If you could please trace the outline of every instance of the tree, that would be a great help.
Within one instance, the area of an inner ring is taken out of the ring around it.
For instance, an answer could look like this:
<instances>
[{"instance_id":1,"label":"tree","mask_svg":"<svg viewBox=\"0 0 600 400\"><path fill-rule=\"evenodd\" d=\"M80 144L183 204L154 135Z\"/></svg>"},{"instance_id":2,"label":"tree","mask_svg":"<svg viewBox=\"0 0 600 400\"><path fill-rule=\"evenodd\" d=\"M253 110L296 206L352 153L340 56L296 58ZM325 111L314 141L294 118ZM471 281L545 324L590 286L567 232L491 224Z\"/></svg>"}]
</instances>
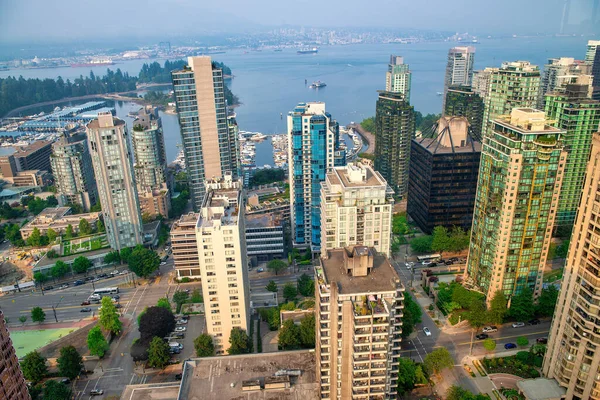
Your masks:
<instances>
[{"instance_id":1,"label":"tree","mask_svg":"<svg viewBox=\"0 0 600 400\"><path fill-rule=\"evenodd\" d=\"M531 353L537 356L543 357L545 354L547 350L547 346L542 344L533 344L530 349Z\"/></svg>"},{"instance_id":2,"label":"tree","mask_svg":"<svg viewBox=\"0 0 600 400\"><path fill-rule=\"evenodd\" d=\"M410 359L401 357L398 361L398 394L402 397L404 394L409 393L414 389L416 382L416 371L417 365Z\"/></svg>"},{"instance_id":3,"label":"tree","mask_svg":"<svg viewBox=\"0 0 600 400\"><path fill-rule=\"evenodd\" d=\"M102 207L100 202L98 202L91 207L90 208L90 212L98 212L102 211Z\"/></svg>"},{"instance_id":4,"label":"tree","mask_svg":"<svg viewBox=\"0 0 600 400\"><path fill-rule=\"evenodd\" d=\"M293 283L289 282L284 285L283 291L283 295L284 299L286 302L293 301L296 297L298 293L296 287Z\"/></svg>"},{"instance_id":5,"label":"tree","mask_svg":"<svg viewBox=\"0 0 600 400\"><path fill-rule=\"evenodd\" d=\"M133 248L124 248L120 250L120 259L122 263L128 263L133 251Z\"/></svg>"},{"instance_id":6,"label":"tree","mask_svg":"<svg viewBox=\"0 0 600 400\"><path fill-rule=\"evenodd\" d=\"M525 336L521 336L516 339L517 345L523 347L528 345L529 344L529 340Z\"/></svg>"},{"instance_id":7,"label":"tree","mask_svg":"<svg viewBox=\"0 0 600 400\"><path fill-rule=\"evenodd\" d=\"M214 355L214 347L213 340L211 336L207 334L202 334L195 339L194 340L194 347L196 351L196 355L199 357L209 357Z\"/></svg>"},{"instance_id":8,"label":"tree","mask_svg":"<svg viewBox=\"0 0 600 400\"><path fill-rule=\"evenodd\" d=\"M494 351L496 347L496 342L494 339L488 338L483 341L483 347L488 351Z\"/></svg>"},{"instance_id":9,"label":"tree","mask_svg":"<svg viewBox=\"0 0 600 400\"><path fill-rule=\"evenodd\" d=\"M48 238L49 243L54 243L58 235L57 233L54 229L50 228L46 231L46 235Z\"/></svg>"},{"instance_id":10,"label":"tree","mask_svg":"<svg viewBox=\"0 0 600 400\"><path fill-rule=\"evenodd\" d=\"M57 250L51 249L46 254L46 256L50 259L54 259L59 257L59 254L55 251Z\"/></svg>"},{"instance_id":11,"label":"tree","mask_svg":"<svg viewBox=\"0 0 600 400\"><path fill-rule=\"evenodd\" d=\"M69 386L61 382L54 380L49 380L44 383L44 386L42 392L42 398L45 400L63 400L72 398L72 392Z\"/></svg>"},{"instance_id":12,"label":"tree","mask_svg":"<svg viewBox=\"0 0 600 400\"><path fill-rule=\"evenodd\" d=\"M470 324L473 328L477 329L486 324L488 320L487 313L484 302L475 298L472 302L467 315Z\"/></svg>"},{"instance_id":13,"label":"tree","mask_svg":"<svg viewBox=\"0 0 600 400\"><path fill-rule=\"evenodd\" d=\"M25 321L26 323L27 317L28 316L23 315L19 317L19 321L24 325Z\"/></svg>"},{"instance_id":14,"label":"tree","mask_svg":"<svg viewBox=\"0 0 600 400\"><path fill-rule=\"evenodd\" d=\"M429 253L432 249L432 236L426 235L424 236L416 237L410 241L410 245L412 250L417 253Z\"/></svg>"},{"instance_id":15,"label":"tree","mask_svg":"<svg viewBox=\"0 0 600 400\"><path fill-rule=\"evenodd\" d=\"M52 268L51 267L50 273L54 279L63 277L65 275L70 272L70 267L64 262L60 260L58 260Z\"/></svg>"},{"instance_id":16,"label":"tree","mask_svg":"<svg viewBox=\"0 0 600 400\"><path fill-rule=\"evenodd\" d=\"M61 348L60 351L60 355L57 360L59 371L61 375L70 379L73 379L79 375L83 366L83 361L82 357L78 352L73 346L69 345Z\"/></svg>"},{"instance_id":17,"label":"tree","mask_svg":"<svg viewBox=\"0 0 600 400\"><path fill-rule=\"evenodd\" d=\"M314 314L309 314L302 319L300 326L300 338L303 348L315 348L315 331L316 327L315 316Z\"/></svg>"},{"instance_id":18,"label":"tree","mask_svg":"<svg viewBox=\"0 0 600 400\"><path fill-rule=\"evenodd\" d=\"M80 257L75 258L72 265L73 269L76 273L86 273L92 266L93 265L91 261L87 258L83 256L78 256Z\"/></svg>"},{"instance_id":19,"label":"tree","mask_svg":"<svg viewBox=\"0 0 600 400\"><path fill-rule=\"evenodd\" d=\"M425 357L424 362L424 366L427 372L430 374L438 373L447 368L451 368L454 364L452 357L449 352L446 348L439 348L434 350Z\"/></svg>"},{"instance_id":20,"label":"tree","mask_svg":"<svg viewBox=\"0 0 600 400\"><path fill-rule=\"evenodd\" d=\"M32 351L23 358L20 363L21 369L26 380L33 382L34 384L42 380L47 375L48 371L46 364L47 359L42 356L41 354L36 351Z\"/></svg>"},{"instance_id":21,"label":"tree","mask_svg":"<svg viewBox=\"0 0 600 400\"><path fill-rule=\"evenodd\" d=\"M536 308L535 314L541 317L549 317L553 315L556 304L558 297L559 292L554 285L550 285L546 288L542 289Z\"/></svg>"},{"instance_id":22,"label":"tree","mask_svg":"<svg viewBox=\"0 0 600 400\"><path fill-rule=\"evenodd\" d=\"M270 280L266 287L265 287L267 291L273 292L277 292L278 291L278 287L275 281L271 280Z\"/></svg>"},{"instance_id":23,"label":"tree","mask_svg":"<svg viewBox=\"0 0 600 400\"><path fill-rule=\"evenodd\" d=\"M448 390L446 394L446 399L449 400L489 400L488 396L481 394L476 395L467 390L453 384Z\"/></svg>"},{"instance_id":24,"label":"tree","mask_svg":"<svg viewBox=\"0 0 600 400\"><path fill-rule=\"evenodd\" d=\"M44 274L43 273L38 271L33 274L33 278L36 284L41 284L47 281L48 279L48 277Z\"/></svg>"},{"instance_id":25,"label":"tree","mask_svg":"<svg viewBox=\"0 0 600 400\"><path fill-rule=\"evenodd\" d=\"M315 289L314 284L314 280L310 278L307 274L302 274L297 281L297 287L298 291L302 296L309 297L314 297Z\"/></svg>"},{"instance_id":26,"label":"tree","mask_svg":"<svg viewBox=\"0 0 600 400\"><path fill-rule=\"evenodd\" d=\"M162 307L153 306L148 308L141 317L139 323L139 328L141 340L149 342L154 336L161 338L166 336L174 330L176 324L174 315L173 315L172 311Z\"/></svg>"},{"instance_id":27,"label":"tree","mask_svg":"<svg viewBox=\"0 0 600 400\"><path fill-rule=\"evenodd\" d=\"M109 347L108 343L105 338L99 326L96 326L88 332L87 341L87 345L91 355L96 355L101 358L105 355L106 351L108 351Z\"/></svg>"},{"instance_id":28,"label":"tree","mask_svg":"<svg viewBox=\"0 0 600 400\"><path fill-rule=\"evenodd\" d=\"M450 239L447 228L443 226L437 226L433 228L432 237L432 242L431 247L432 251L441 253L450 249Z\"/></svg>"},{"instance_id":29,"label":"tree","mask_svg":"<svg viewBox=\"0 0 600 400\"><path fill-rule=\"evenodd\" d=\"M20 230L20 226L17 224L6 224L4 230L4 234L5 238L9 240L13 246L17 247L21 247L25 245L25 243L22 238Z\"/></svg>"},{"instance_id":30,"label":"tree","mask_svg":"<svg viewBox=\"0 0 600 400\"><path fill-rule=\"evenodd\" d=\"M108 253L104 258L104 263L110 264L111 263L117 263L121 262L121 256L119 252L120 251L115 250Z\"/></svg>"},{"instance_id":31,"label":"tree","mask_svg":"<svg viewBox=\"0 0 600 400\"><path fill-rule=\"evenodd\" d=\"M143 342L139 339L135 339L130 348L130 353L132 358L134 362L145 361L148 359L148 349L149 345L147 342Z\"/></svg>"},{"instance_id":32,"label":"tree","mask_svg":"<svg viewBox=\"0 0 600 400\"><path fill-rule=\"evenodd\" d=\"M275 272L276 276L281 271L285 269L288 265L283 261L278 259L274 259L274 260L269 261L266 268L274 272Z\"/></svg>"},{"instance_id":33,"label":"tree","mask_svg":"<svg viewBox=\"0 0 600 400\"><path fill-rule=\"evenodd\" d=\"M154 250L147 249L140 245L138 245L133 250L127 261L130 270L140 277L147 277L159 268L160 264L160 258Z\"/></svg>"},{"instance_id":34,"label":"tree","mask_svg":"<svg viewBox=\"0 0 600 400\"><path fill-rule=\"evenodd\" d=\"M507 299L503 291L499 290L495 292L490 303L490 307L488 311L488 318L490 323L498 324L502 323L507 312Z\"/></svg>"},{"instance_id":35,"label":"tree","mask_svg":"<svg viewBox=\"0 0 600 400\"><path fill-rule=\"evenodd\" d=\"M404 307L402 319L402 337L405 338L409 336L413 332L416 325L422 321L422 310L418 303L414 301L411 295L408 291L404 291Z\"/></svg>"},{"instance_id":36,"label":"tree","mask_svg":"<svg viewBox=\"0 0 600 400\"><path fill-rule=\"evenodd\" d=\"M98 220L98 222L96 224L96 230L98 233L102 233L105 232L105 227L102 220Z\"/></svg>"},{"instance_id":37,"label":"tree","mask_svg":"<svg viewBox=\"0 0 600 400\"><path fill-rule=\"evenodd\" d=\"M201 295L199 290L198 289L194 289L190 297L190 302L193 303L203 303L203 298Z\"/></svg>"},{"instance_id":38,"label":"tree","mask_svg":"<svg viewBox=\"0 0 600 400\"><path fill-rule=\"evenodd\" d=\"M153 337L150 343L148 350L148 364L152 367L163 369L164 367L168 365L170 358L169 346L162 338L158 337Z\"/></svg>"},{"instance_id":39,"label":"tree","mask_svg":"<svg viewBox=\"0 0 600 400\"><path fill-rule=\"evenodd\" d=\"M296 325L292 319L287 319L279 331L278 342L279 347L283 350L292 350L301 348L300 333L300 328Z\"/></svg>"},{"instance_id":40,"label":"tree","mask_svg":"<svg viewBox=\"0 0 600 400\"><path fill-rule=\"evenodd\" d=\"M82 235L88 235L92 233L92 228L90 223L86 220L82 218L79 222L79 234Z\"/></svg>"},{"instance_id":41,"label":"tree","mask_svg":"<svg viewBox=\"0 0 600 400\"><path fill-rule=\"evenodd\" d=\"M415 375L416 380L415 383L417 385L424 385L428 383L428 379L423 369L422 365L418 364L416 368Z\"/></svg>"},{"instance_id":42,"label":"tree","mask_svg":"<svg viewBox=\"0 0 600 400\"><path fill-rule=\"evenodd\" d=\"M179 313L181 308L181 305L187 302L189 298L189 296L187 292L183 291L175 291L173 295L172 299L175 304L177 305L177 309L176 312Z\"/></svg>"},{"instance_id":43,"label":"tree","mask_svg":"<svg viewBox=\"0 0 600 400\"><path fill-rule=\"evenodd\" d=\"M165 297L158 299L157 303L157 307L161 307L171 310L171 306L168 299Z\"/></svg>"},{"instance_id":44,"label":"tree","mask_svg":"<svg viewBox=\"0 0 600 400\"><path fill-rule=\"evenodd\" d=\"M232 355L249 353L250 348L249 337L245 331L238 327L233 327L231 331L229 340L230 346L228 350L228 354Z\"/></svg>"},{"instance_id":45,"label":"tree","mask_svg":"<svg viewBox=\"0 0 600 400\"><path fill-rule=\"evenodd\" d=\"M27 239L26 241L27 245L35 247L37 247L41 245L41 235L39 230L36 226L30 235Z\"/></svg>"},{"instance_id":46,"label":"tree","mask_svg":"<svg viewBox=\"0 0 600 400\"><path fill-rule=\"evenodd\" d=\"M73 238L74 234L73 226L70 224L69 223L65 231L65 237L66 239L70 239Z\"/></svg>"},{"instance_id":47,"label":"tree","mask_svg":"<svg viewBox=\"0 0 600 400\"><path fill-rule=\"evenodd\" d=\"M113 334L117 334L121 332L122 328L122 324L119 318L117 310L111 298L106 296L101 299L101 308L99 312L99 323L101 327L105 330L110 332Z\"/></svg>"},{"instance_id":48,"label":"tree","mask_svg":"<svg viewBox=\"0 0 600 400\"><path fill-rule=\"evenodd\" d=\"M533 300L533 294L529 288L525 288L518 294L512 297L509 311L509 315L513 318L520 321L525 321L529 319L533 316L535 310Z\"/></svg>"},{"instance_id":49,"label":"tree","mask_svg":"<svg viewBox=\"0 0 600 400\"><path fill-rule=\"evenodd\" d=\"M41 307L33 307L31 311L31 318L33 322L37 322L41 323L44 322L46 316L45 313Z\"/></svg>"}]
</instances>

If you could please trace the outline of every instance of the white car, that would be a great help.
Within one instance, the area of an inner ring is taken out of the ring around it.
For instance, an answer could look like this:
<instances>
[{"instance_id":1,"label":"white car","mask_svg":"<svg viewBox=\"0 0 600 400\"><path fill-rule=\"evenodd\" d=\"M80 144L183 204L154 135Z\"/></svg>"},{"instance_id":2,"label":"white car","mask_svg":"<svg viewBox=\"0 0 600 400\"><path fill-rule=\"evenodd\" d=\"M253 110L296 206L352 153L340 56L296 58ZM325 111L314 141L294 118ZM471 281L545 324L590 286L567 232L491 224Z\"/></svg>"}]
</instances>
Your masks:
<instances>
[{"instance_id":1,"label":"white car","mask_svg":"<svg viewBox=\"0 0 600 400\"><path fill-rule=\"evenodd\" d=\"M408 267L413 267L415 263L413 262L407 262L406 265Z\"/></svg>"},{"instance_id":2,"label":"white car","mask_svg":"<svg viewBox=\"0 0 600 400\"><path fill-rule=\"evenodd\" d=\"M120 272L119 275L124 275L128 273L128 271L126 270L124 270Z\"/></svg>"},{"instance_id":3,"label":"white car","mask_svg":"<svg viewBox=\"0 0 600 400\"><path fill-rule=\"evenodd\" d=\"M185 332L187 328L184 326L180 326L175 328L175 332Z\"/></svg>"},{"instance_id":4,"label":"white car","mask_svg":"<svg viewBox=\"0 0 600 400\"><path fill-rule=\"evenodd\" d=\"M433 263L431 262L433 261L423 261L422 264L423 266L427 266Z\"/></svg>"},{"instance_id":5,"label":"white car","mask_svg":"<svg viewBox=\"0 0 600 400\"><path fill-rule=\"evenodd\" d=\"M523 322L516 322L512 324L512 327L515 328L524 327L525 325L525 323Z\"/></svg>"},{"instance_id":6,"label":"white car","mask_svg":"<svg viewBox=\"0 0 600 400\"><path fill-rule=\"evenodd\" d=\"M189 323L188 322L188 320L186 319L180 319L182 320L178 320L176 323L177 325L181 325Z\"/></svg>"},{"instance_id":7,"label":"white car","mask_svg":"<svg viewBox=\"0 0 600 400\"><path fill-rule=\"evenodd\" d=\"M423 328L423 332L424 332L426 336L431 336L431 334L430 330L426 327Z\"/></svg>"}]
</instances>

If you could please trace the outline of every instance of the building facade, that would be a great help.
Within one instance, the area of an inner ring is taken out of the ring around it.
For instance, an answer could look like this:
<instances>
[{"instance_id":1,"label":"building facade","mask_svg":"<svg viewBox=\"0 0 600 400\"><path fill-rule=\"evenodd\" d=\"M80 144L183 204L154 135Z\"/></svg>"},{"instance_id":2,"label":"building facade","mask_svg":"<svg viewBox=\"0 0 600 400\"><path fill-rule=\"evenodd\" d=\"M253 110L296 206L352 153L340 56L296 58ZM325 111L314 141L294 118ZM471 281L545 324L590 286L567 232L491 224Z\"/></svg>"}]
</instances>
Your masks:
<instances>
[{"instance_id":1,"label":"building facade","mask_svg":"<svg viewBox=\"0 0 600 400\"><path fill-rule=\"evenodd\" d=\"M538 66L533 65L526 61L511 62L503 63L501 67L493 69L491 73L489 90L485 100L484 118L483 119L484 126L483 130L484 134L491 134L493 120L500 116L510 114L513 108L535 108L537 104L537 99L539 94L540 74Z\"/></svg>"},{"instance_id":2,"label":"building facade","mask_svg":"<svg viewBox=\"0 0 600 400\"><path fill-rule=\"evenodd\" d=\"M391 224L394 200L393 192L381 175L370 167L360 164L350 164L345 167L337 167L327 174L325 181L321 183L321 234L323 251L350 246L362 245L374 248L378 252L390 257Z\"/></svg>"},{"instance_id":3,"label":"building facade","mask_svg":"<svg viewBox=\"0 0 600 400\"><path fill-rule=\"evenodd\" d=\"M487 96L489 91L491 75L495 68L489 68L489 67L482 70L474 71L473 75L472 84L472 89L475 94L479 95L484 102Z\"/></svg>"},{"instance_id":4,"label":"building facade","mask_svg":"<svg viewBox=\"0 0 600 400\"><path fill-rule=\"evenodd\" d=\"M402 56L391 55L387 73L386 74L386 88L385 90L389 92L400 93L404 95L407 102L410 102L411 80L411 72L408 64L404 64L404 60Z\"/></svg>"},{"instance_id":5,"label":"building facade","mask_svg":"<svg viewBox=\"0 0 600 400\"><path fill-rule=\"evenodd\" d=\"M52 154L50 158L54 180L57 191L57 198L59 205L64 206L68 204L79 204L85 212L89 211L91 207L98 201L97 188L90 153L85 135L76 135L72 136L63 136L53 143L52 148Z\"/></svg>"},{"instance_id":6,"label":"building facade","mask_svg":"<svg viewBox=\"0 0 600 400\"><path fill-rule=\"evenodd\" d=\"M284 254L284 223L279 213L273 213L245 215L245 236L248 256L254 258L258 261L267 261L273 258L283 258Z\"/></svg>"},{"instance_id":7,"label":"building facade","mask_svg":"<svg viewBox=\"0 0 600 400\"><path fill-rule=\"evenodd\" d=\"M151 216L160 215L168 219L170 207L170 198L172 191L171 179L168 172L163 132L161 120L158 114L158 109L150 106L139 112L133 123L132 138L135 160L134 168L138 193L142 212Z\"/></svg>"},{"instance_id":8,"label":"building facade","mask_svg":"<svg viewBox=\"0 0 600 400\"><path fill-rule=\"evenodd\" d=\"M288 170L290 186L290 208L293 245L300 248L310 248L314 252L320 251L321 242L320 191L320 183L325 180L326 173L334 168L336 145L339 141L339 125L325 110L325 104L320 102L299 103L296 108L288 114Z\"/></svg>"},{"instance_id":9,"label":"building facade","mask_svg":"<svg viewBox=\"0 0 600 400\"><path fill-rule=\"evenodd\" d=\"M81 220L87 221L91 227L96 227L99 220L100 213L96 212L72 215L70 207L50 207L43 210L29 222L22 226L20 230L24 241L32 234L34 229L38 229L41 235L45 235L50 228L60 235L65 233L70 224L75 234L79 233L79 224Z\"/></svg>"},{"instance_id":10,"label":"building facade","mask_svg":"<svg viewBox=\"0 0 600 400\"><path fill-rule=\"evenodd\" d=\"M201 279L198 245L196 239L196 224L200 214L191 212L191 213L183 215L178 220L173 223L170 233L172 254L174 263L174 268L177 274L179 280L183 278L197 279Z\"/></svg>"},{"instance_id":11,"label":"building facade","mask_svg":"<svg viewBox=\"0 0 600 400\"><path fill-rule=\"evenodd\" d=\"M227 109L224 91L223 71L213 64L210 57L206 56L188 57L188 66L181 70L171 72L176 102L191 198L194 210L198 211L202 205L205 192L205 181L221 177L228 173L232 173L234 178L240 175L237 136L232 135L233 131L228 128Z\"/></svg>"},{"instance_id":12,"label":"building facade","mask_svg":"<svg viewBox=\"0 0 600 400\"><path fill-rule=\"evenodd\" d=\"M599 128L600 122L600 102L587 98L587 85L569 85L564 94L550 94L546 96L546 115L549 120L557 121L553 124L564 132L562 141L564 148L568 155L566 160L562 186L555 225L571 226L575 220L585 178L586 168L590 153L592 138Z\"/></svg>"},{"instance_id":13,"label":"building facade","mask_svg":"<svg viewBox=\"0 0 600 400\"><path fill-rule=\"evenodd\" d=\"M375 168L383 177L401 199L406 199L408 187L408 177L410 161L410 143L415 135L415 118L414 107L409 105L402 94L387 92L380 92L376 107L375 127Z\"/></svg>"},{"instance_id":14,"label":"building facade","mask_svg":"<svg viewBox=\"0 0 600 400\"><path fill-rule=\"evenodd\" d=\"M8 400L30 400L31 398L16 355L2 311L0 309L0 398Z\"/></svg>"},{"instance_id":15,"label":"building facade","mask_svg":"<svg viewBox=\"0 0 600 400\"><path fill-rule=\"evenodd\" d=\"M385 256L377 255L374 249L362 245L348 248L328 250L320 260L320 266L315 267L317 327L316 332L316 357L321 399L397 399L398 369L401 346L402 319L404 304L404 289L395 270Z\"/></svg>"},{"instance_id":16,"label":"building facade","mask_svg":"<svg viewBox=\"0 0 600 400\"><path fill-rule=\"evenodd\" d=\"M481 150L481 141L472 130L466 117L454 117L444 116L438 122L435 129L436 135L432 138L420 138L412 140L410 174L407 208L408 213L424 232L431 234L435 226L444 226L448 228L455 226L468 230L472 224Z\"/></svg>"},{"instance_id":17,"label":"building facade","mask_svg":"<svg viewBox=\"0 0 600 400\"><path fill-rule=\"evenodd\" d=\"M224 354L229 347L230 330L235 327L247 331L250 316L249 301L248 265L245 238L243 199L241 181L233 180L231 174L226 174L223 178L207 182L207 192L196 225L196 236L207 327L207 333L212 336L216 354Z\"/></svg>"},{"instance_id":18,"label":"building facade","mask_svg":"<svg viewBox=\"0 0 600 400\"><path fill-rule=\"evenodd\" d=\"M471 86L472 82L475 54L475 47L469 46L460 46L449 49L448 55L445 76L443 98L442 111L445 107L446 95L449 87L454 86Z\"/></svg>"},{"instance_id":19,"label":"building facade","mask_svg":"<svg viewBox=\"0 0 600 400\"><path fill-rule=\"evenodd\" d=\"M114 117L111 113L99 113L98 118L90 122L87 126L88 145L98 189L103 218L109 243L114 250L119 250L142 243L142 222L134 172L133 161L130 146L127 127L124 121Z\"/></svg>"},{"instance_id":20,"label":"building facade","mask_svg":"<svg viewBox=\"0 0 600 400\"><path fill-rule=\"evenodd\" d=\"M450 87L446 95L445 109L443 111L443 115L451 117L466 117L471 130L476 136L480 136L482 131L484 108L484 103L482 98L469 87L460 86L458 87Z\"/></svg>"},{"instance_id":21,"label":"building facade","mask_svg":"<svg viewBox=\"0 0 600 400\"><path fill-rule=\"evenodd\" d=\"M15 159L17 171L36 170L41 170L51 172L50 157L52 153L52 142L43 140L38 140L27 146L19 147L13 155Z\"/></svg>"},{"instance_id":22,"label":"building facade","mask_svg":"<svg viewBox=\"0 0 600 400\"><path fill-rule=\"evenodd\" d=\"M466 282L486 294L488 303L496 291L502 290L507 297L517 294L527 288L532 290L535 296L539 295L542 285L542 272L545 266L560 193L567 154L562 148L560 140L564 130L549 126L542 111L526 108L512 110L510 117L498 118L492 122L492 134L484 139L480 164L469 254L467 262Z\"/></svg>"},{"instance_id":23,"label":"building facade","mask_svg":"<svg viewBox=\"0 0 600 400\"><path fill-rule=\"evenodd\" d=\"M559 385L567 389L566 398L577 400L587 399L596 400L600 399L600 357L595 351L600 338L597 326L597 316L600 312L596 294L600 287L600 225L600 134L596 133L593 137L591 155L587 167L583 193L578 211L556 308L551 325L547 350L543 365L543 372L547 377L556 379Z\"/></svg>"},{"instance_id":24,"label":"building facade","mask_svg":"<svg viewBox=\"0 0 600 400\"><path fill-rule=\"evenodd\" d=\"M551 58L545 66L541 76L537 107L542 111L545 107L545 95L553 93L564 93L568 84L575 84L586 85L586 96L592 97L592 86L593 78L591 75L592 65L572 58L560 57L562 58Z\"/></svg>"}]
</instances>

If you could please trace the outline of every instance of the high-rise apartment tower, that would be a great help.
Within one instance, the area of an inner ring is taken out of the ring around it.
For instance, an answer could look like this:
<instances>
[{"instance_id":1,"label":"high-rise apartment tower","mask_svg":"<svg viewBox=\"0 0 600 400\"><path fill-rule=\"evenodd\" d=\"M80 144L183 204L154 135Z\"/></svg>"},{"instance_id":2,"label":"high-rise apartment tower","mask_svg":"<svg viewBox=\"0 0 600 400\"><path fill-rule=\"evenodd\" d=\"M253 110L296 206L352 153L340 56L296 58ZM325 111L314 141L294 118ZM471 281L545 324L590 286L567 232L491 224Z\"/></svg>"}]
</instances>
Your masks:
<instances>
[{"instance_id":1,"label":"high-rise apartment tower","mask_svg":"<svg viewBox=\"0 0 600 400\"><path fill-rule=\"evenodd\" d=\"M449 87L454 86L471 86L473 75L475 52L475 47L469 46L458 46L450 49L448 53L444 85L442 110L445 109L446 94Z\"/></svg>"},{"instance_id":2,"label":"high-rise apartment tower","mask_svg":"<svg viewBox=\"0 0 600 400\"><path fill-rule=\"evenodd\" d=\"M408 64L404 64L404 60L402 56L391 55L387 73L386 74L386 91L404 94L406 101L410 103L411 79L411 72Z\"/></svg>"}]
</instances>

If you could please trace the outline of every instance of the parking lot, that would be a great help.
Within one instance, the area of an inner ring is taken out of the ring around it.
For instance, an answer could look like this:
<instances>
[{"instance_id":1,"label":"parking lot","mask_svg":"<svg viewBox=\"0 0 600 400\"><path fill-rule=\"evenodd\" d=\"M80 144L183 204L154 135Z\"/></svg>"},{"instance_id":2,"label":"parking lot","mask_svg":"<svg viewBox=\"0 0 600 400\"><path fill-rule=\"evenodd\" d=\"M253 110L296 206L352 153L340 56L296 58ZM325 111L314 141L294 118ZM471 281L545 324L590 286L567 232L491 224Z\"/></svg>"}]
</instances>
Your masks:
<instances>
[{"instance_id":1,"label":"parking lot","mask_svg":"<svg viewBox=\"0 0 600 400\"><path fill-rule=\"evenodd\" d=\"M195 338L206 332L206 328L205 317L202 315L190 315L189 318L188 323L184 325L176 325L178 326L186 326L185 337L182 339L175 339L171 340L183 344L183 348L179 354L173 354L173 358L180 360L184 360L196 356L193 342Z\"/></svg>"}]
</instances>

